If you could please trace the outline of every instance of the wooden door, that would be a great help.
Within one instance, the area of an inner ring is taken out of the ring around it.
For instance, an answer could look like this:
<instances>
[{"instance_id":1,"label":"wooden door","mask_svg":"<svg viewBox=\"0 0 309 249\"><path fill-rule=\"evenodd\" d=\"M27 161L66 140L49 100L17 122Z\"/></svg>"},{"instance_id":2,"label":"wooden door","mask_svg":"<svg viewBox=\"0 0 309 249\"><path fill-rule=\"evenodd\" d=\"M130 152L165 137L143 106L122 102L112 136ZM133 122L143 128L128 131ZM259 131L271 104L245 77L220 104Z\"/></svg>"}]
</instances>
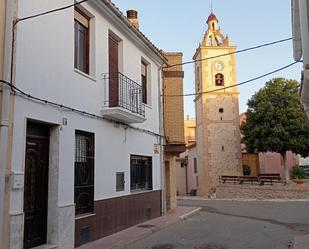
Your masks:
<instances>
[{"instance_id":1,"label":"wooden door","mask_svg":"<svg viewBox=\"0 0 309 249\"><path fill-rule=\"evenodd\" d=\"M118 65L119 65L118 60L118 42L115 38L110 35L109 38L109 105L110 107L114 107L118 106L119 96L119 73L118 75L119 70Z\"/></svg>"},{"instance_id":2,"label":"wooden door","mask_svg":"<svg viewBox=\"0 0 309 249\"><path fill-rule=\"evenodd\" d=\"M258 154L256 154L242 153L242 161L243 165L248 165L250 167L251 173L250 175L252 176L256 176L260 173L260 169L259 160Z\"/></svg>"},{"instance_id":3,"label":"wooden door","mask_svg":"<svg viewBox=\"0 0 309 249\"><path fill-rule=\"evenodd\" d=\"M27 128L26 149L25 172L24 199L24 249L35 247L46 243L47 227L47 213L48 191L48 172L49 150L49 127L44 125L33 123L28 123Z\"/></svg>"}]
</instances>

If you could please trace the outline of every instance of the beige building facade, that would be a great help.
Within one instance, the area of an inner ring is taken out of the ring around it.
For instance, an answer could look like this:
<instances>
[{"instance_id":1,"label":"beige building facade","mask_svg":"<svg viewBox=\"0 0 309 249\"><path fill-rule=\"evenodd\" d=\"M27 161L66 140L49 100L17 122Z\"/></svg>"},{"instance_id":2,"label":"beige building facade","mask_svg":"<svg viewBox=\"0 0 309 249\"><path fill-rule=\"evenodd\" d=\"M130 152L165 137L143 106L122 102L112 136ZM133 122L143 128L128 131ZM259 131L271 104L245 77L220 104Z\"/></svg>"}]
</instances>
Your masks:
<instances>
[{"instance_id":1,"label":"beige building facade","mask_svg":"<svg viewBox=\"0 0 309 249\"><path fill-rule=\"evenodd\" d=\"M219 175L242 175L240 141L239 118L239 104L238 99L239 93L237 87L233 87L236 83L236 60L235 55L236 47L230 44L228 36L223 34L218 24L220 22L212 12L207 21L208 27L203 39L196 51L193 59L196 60L195 67L195 81L196 97L195 101L196 111L196 130L198 162L198 168L199 184L197 194L203 196L207 196L216 187ZM231 54L229 55L205 60L205 58L214 57L222 54Z\"/></svg>"},{"instance_id":2,"label":"beige building facade","mask_svg":"<svg viewBox=\"0 0 309 249\"><path fill-rule=\"evenodd\" d=\"M196 130L196 122L195 117L190 117L188 114L184 121L184 126L185 142L187 147L188 147L196 143L196 138L195 134Z\"/></svg>"},{"instance_id":3,"label":"beige building facade","mask_svg":"<svg viewBox=\"0 0 309 249\"><path fill-rule=\"evenodd\" d=\"M184 135L184 124L183 120L184 114L183 101L183 97L172 97L171 95L183 95L183 83L184 73L181 65L177 66L171 66L181 64L183 55L182 53L172 52L165 52L164 55L171 67L167 67L163 68L163 113L164 133L166 142L164 152L165 169L164 172L164 186L165 204L166 210L174 209L177 205L176 198L176 172L177 162L176 160L180 153L186 151Z\"/></svg>"}]
</instances>

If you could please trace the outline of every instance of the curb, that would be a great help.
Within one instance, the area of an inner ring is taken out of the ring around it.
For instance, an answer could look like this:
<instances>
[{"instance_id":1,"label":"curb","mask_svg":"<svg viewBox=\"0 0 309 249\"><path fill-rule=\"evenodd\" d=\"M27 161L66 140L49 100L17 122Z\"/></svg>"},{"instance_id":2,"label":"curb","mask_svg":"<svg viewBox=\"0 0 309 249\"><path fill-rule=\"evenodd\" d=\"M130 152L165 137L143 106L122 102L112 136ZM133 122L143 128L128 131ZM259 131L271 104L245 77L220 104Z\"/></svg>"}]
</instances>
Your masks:
<instances>
[{"instance_id":1,"label":"curb","mask_svg":"<svg viewBox=\"0 0 309 249\"><path fill-rule=\"evenodd\" d=\"M168 215L168 214L159 217L151 220L149 220L126 229L102 238L98 240L94 241L77 248L78 249L92 249L96 248L113 249L122 249L129 245L134 243L164 229L171 226L180 221L183 220L201 210L201 208L194 207L190 207L190 209L181 211L181 213L176 214L176 213ZM141 228L138 226L145 223L154 225L154 228ZM152 222L156 220L159 222Z\"/></svg>"},{"instance_id":2,"label":"curb","mask_svg":"<svg viewBox=\"0 0 309 249\"><path fill-rule=\"evenodd\" d=\"M223 199L225 198L220 199L218 198L214 199L199 197L178 197L177 200L188 200L205 201L235 201L251 202L255 201L268 202L309 202L309 199L238 199L240 198L234 199L229 198Z\"/></svg>"},{"instance_id":3,"label":"curb","mask_svg":"<svg viewBox=\"0 0 309 249\"><path fill-rule=\"evenodd\" d=\"M188 217L193 215L198 212L203 208L200 207L198 208L197 208L191 211L190 212L179 217L181 220L184 220L188 218Z\"/></svg>"}]
</instances>

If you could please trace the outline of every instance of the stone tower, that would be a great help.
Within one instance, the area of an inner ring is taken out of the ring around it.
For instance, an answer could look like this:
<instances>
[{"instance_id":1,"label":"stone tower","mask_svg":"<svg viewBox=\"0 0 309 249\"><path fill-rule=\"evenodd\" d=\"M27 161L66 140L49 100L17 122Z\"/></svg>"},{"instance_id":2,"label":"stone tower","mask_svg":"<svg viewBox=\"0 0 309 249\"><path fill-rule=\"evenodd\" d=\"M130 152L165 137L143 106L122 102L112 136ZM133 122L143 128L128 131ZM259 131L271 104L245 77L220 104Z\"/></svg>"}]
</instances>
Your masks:
<instances>
[{"instance_id":1,"label":"stone tower","mask_svg":"<svg viewBox=\"0 0 309 249\"><path fill-rule=\"evenodd\" d=\"M233 87L220 90L219 89L236 84L236 65L235 54L228 55L221 57L205 60L200 60L202 59L235 52L236 47L231 45L227 36L223 34L219 26L217 18L212 12L207 20L208 28L201 43L197 49L193 59L196 60L195 65L195 81L196 97L195 101L196 113L196 133L198 156L198 176L199 182L198 191L198 195L203 196L208 196L213 192L215 187L218 182L218 176L223 175L242 175L239 120L239 104L238 99L239 93L237 87Z\"/></svg>"}]
</instances>

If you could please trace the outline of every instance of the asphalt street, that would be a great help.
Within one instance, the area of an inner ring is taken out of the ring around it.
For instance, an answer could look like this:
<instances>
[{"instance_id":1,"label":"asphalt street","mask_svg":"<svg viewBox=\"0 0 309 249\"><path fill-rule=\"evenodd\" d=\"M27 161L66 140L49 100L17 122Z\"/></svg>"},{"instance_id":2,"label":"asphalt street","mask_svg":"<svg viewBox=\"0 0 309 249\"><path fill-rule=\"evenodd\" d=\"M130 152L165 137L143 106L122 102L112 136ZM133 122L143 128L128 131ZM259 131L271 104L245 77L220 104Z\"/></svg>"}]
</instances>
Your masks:
<instances>
[{"instance_id":1,"label":"asphalt street","mask_svg":"<svg viewBox=\"0 0 309 249\"><path fill-rule=\"evenodd\" d=\"M150 227L154 232L149 236L136 242L123 247L123 249L285 249L289 248L295 235L309 234L309 202L300 201L296 202L242 201L192 200L179 200L178 205L202 207L201 211L164 229L160 230Z\"/></svg>"}]
</instances>

